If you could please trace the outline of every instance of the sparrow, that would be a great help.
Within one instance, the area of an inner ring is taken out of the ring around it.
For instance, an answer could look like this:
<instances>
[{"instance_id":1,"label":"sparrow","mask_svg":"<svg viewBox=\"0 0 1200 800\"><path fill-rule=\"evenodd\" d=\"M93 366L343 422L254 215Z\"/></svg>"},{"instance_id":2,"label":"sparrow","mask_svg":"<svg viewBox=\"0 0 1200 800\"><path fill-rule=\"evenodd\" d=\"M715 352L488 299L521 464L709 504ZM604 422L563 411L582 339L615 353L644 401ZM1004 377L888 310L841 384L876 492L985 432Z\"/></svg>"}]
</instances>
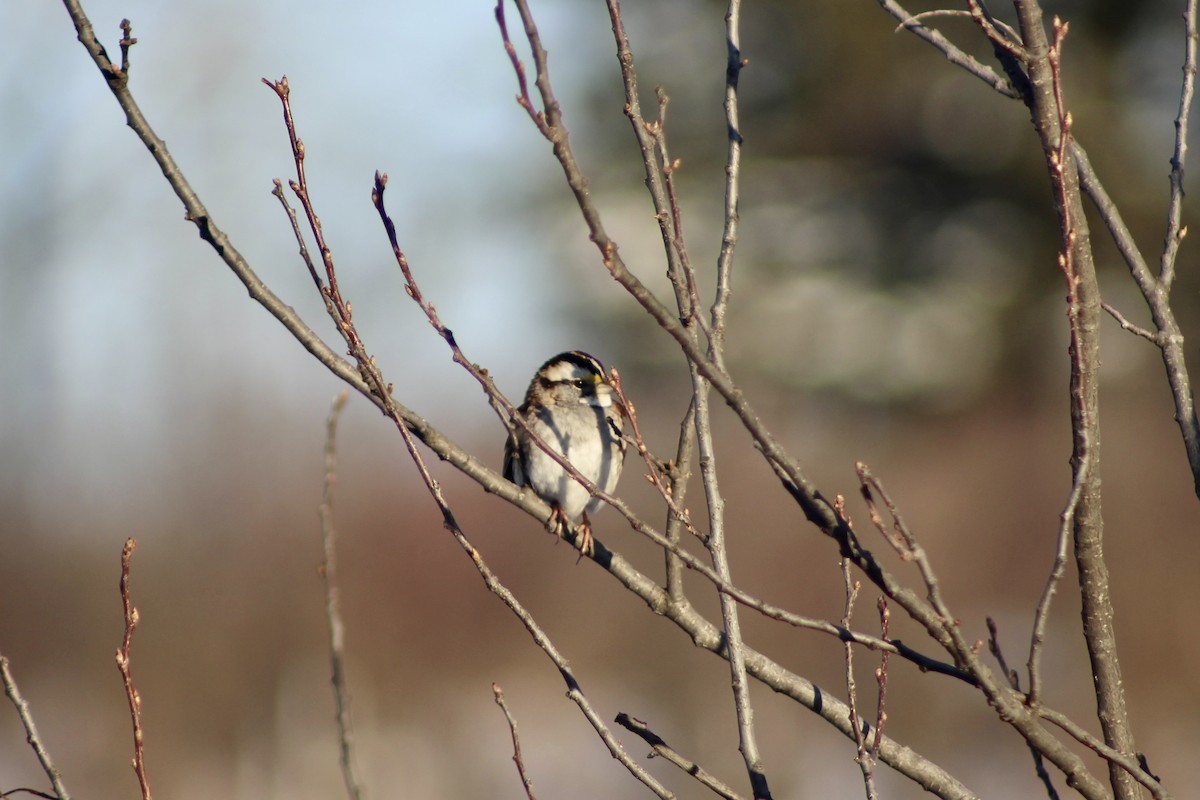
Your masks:
<instances>
[{"instance_id":1,"label":"sparrow","mask_svg":"<svg viewBox=\"0 0 1200 800\"><path fill-rule=\"evenodd\" d=\"M580 350L555 355L541 366L531 382L517 414L546 445L566 458L578 472L608 495L615 489L622 469L626 446L623 434L627 414L607 381L603 365L594 357ZM589 516L602 504L536 443L525 428L515 425L506 442L503 473L505 478L520 486L527 486L552 507L552 531L562 538L566 523L579 520L577 544L582 555L594 555L594 544Z\"/></svg>"}]
</instances>

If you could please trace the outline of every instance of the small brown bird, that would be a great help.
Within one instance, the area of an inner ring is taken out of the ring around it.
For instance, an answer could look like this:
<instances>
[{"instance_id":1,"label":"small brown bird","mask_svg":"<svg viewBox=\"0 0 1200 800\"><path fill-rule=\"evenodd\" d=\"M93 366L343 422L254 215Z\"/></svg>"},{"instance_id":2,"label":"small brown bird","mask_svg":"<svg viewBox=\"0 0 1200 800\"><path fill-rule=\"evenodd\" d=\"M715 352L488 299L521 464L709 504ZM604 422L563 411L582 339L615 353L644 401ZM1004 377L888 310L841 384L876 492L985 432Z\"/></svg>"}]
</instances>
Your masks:
<instances>
[{"instance_id":1,"label":"small brown bird","mask_svg":"<svg viewBox=\"0 0 1200 800\"><path fill-rule=\"evenodd\" d=\"M626 414L620 403L615 401L602 364L592 356L579 351L560 353L547 361L534 376L518 413L545 444L565 457L577 471L606 493L611 493L616 486L621 472L626 445L622 435ZM595 553L588 513L597 511L601 503L533 441L526 430L517 426L506 443L503 475L520 486L528 486L554 509L554 532L561 537L566 522L580 519L578 547L584 556Z\"/></svg>"}]
</instances>

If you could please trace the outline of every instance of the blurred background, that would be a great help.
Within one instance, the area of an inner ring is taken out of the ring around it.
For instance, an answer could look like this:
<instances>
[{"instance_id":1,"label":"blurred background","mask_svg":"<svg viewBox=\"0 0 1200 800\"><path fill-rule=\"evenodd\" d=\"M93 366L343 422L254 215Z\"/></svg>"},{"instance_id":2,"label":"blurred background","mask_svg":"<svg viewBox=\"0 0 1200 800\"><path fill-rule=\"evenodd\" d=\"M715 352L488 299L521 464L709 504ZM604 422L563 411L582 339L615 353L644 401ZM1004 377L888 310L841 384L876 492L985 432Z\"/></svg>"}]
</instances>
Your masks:
<instances>
[{"instance_id":1,"label":"blurred background","mask_svg":"<svg viewBox=\"0 0 1200 800\"><path fill-rule=\"evenodd\" d=\"M120 640L119 555L125 537L136 536L134 675L143 697L150 783L162 798L333 797L340 789L329 686L318 524L325 415L339 385L256 304L197 235L86 55L59 5L5 3L0 103L0 481L0 643L69 788L79 797L135 797L128 713L112 655ZM881 476L929 551L967 634L981 638L995 616L1011 663L1023 665L1031 616L1047 573L1070 476L1064 295L1045 168L1024 108L949 65L871 2L773 2L743 9L743 217L727 350L732 371L826 496L854 494L856 459ZM114 59L122 16L133 20L132 91L212 214L264 280L332 343L335 339L270 186L294 174L277 99L258 79L288 76L311 187L361 332L402 401L497 468L504 429L407 297L369 197L374 170L390 173L389 207L418 280L466 351L516 400L544 359L580 347L621 368L652 449L670 455L689 390L674 348L604 273L547 146L513 99L517 87L488 3L396 4L366 1L305 10L286 2L90 0L85 8ZM503 718L492 702L491 682L504 687L538 794L548 797L633 796L637 791L566 699L560 678L444 531L395 433L363 399L354 397L343 418L336 509L358 764L370 797L522 797ZM1200 643L1188 634L1197 604L1197 505L1157 352L1105 319L1103 403L1105 515L1119 639L1135 734L1153 770L1175 789L1200 782ZM745 786L725 668L522 515L435 463L457 515L483 556L549 631L603 719L627 711L734 786ZM1063 70L1076 131L1151 262L1162 236L1183 43L1181 3L1046 3L1071 23ZM648 116L663 85L691 256L708 297L721 228L725 48L721 4L671 0L624 9ZM572 140L610 231L631 268L667 297L658 234L623 105L608 17L602 3L542 0L533 3ZM808 527L722 408L716 419L736 581L801 614L838 618L843 600L835 550ZM969 689L892 661L888 731L991 798L1039 794L1026 750ZM852 745L809 712L756 687L766 766L776 797L862 796ZM1095 727L1071 571L1055 605L1046 657L1048 703ZM845 680L838 643L743 616L749 643L840 698ZM45 784L14 712L0 710L0 790ZM1123 266L1097 224L1093 231L1106 299L1138 323L1147 317ZM658 577L662 559L609 512L597 517L597 536ZM1193 251L1185 244L1173 304L1189 337L1199 325ZM620 493L657 525L663 514L632 460ZM938 25L986 63L990 54L966 19ZM654 760L648 768L682 797L707 796L678 771ZM917 787L881 769L885 797L918 797ZM864 590L858 623L873 630L875 594ZM872 704L871 657L861 654L859 687ZM699 606L714 609L706 584L689 581ZM898 619L893 632L924 646Z\"/></svg>"}]
</instances>

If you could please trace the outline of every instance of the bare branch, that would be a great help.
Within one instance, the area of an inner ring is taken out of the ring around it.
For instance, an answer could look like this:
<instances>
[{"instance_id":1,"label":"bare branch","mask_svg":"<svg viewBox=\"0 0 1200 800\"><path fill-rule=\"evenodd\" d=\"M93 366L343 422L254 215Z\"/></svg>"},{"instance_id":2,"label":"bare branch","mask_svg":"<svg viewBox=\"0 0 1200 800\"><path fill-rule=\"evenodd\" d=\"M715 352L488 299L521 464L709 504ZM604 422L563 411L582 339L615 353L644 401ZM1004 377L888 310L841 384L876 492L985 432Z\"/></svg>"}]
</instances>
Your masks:
<instances>
[{"instance_id":1,"label":"bare branch","mask_svg":"<svg viewBox=\"0 0 1200 800\"><path fill-rule=\"evenodd\" d=\"M617 715L614 721L641 738L652 747L652 755L661 757L679 768L716 794L726 800L743 800L736 791L716 778L695 762L684 757L671 747L644 722L623 712Z\"/></svg>"},{"instance_id":2,"label":"bare branch","mask_svg":"<svg viewBox=\"0 0 1200 800\"><path fill-rule=\"evenodd\" d=\"M1171 164L1167 228L1165 235L1158 279L1162 286L1169 292L1175 277L1175 266L1179 247L1186 234L1186 229L1182 223L1182 205L1184 194L1184 176L1187 153L1190 111L1194 100L1197 68L1197 0L1188 0L1183 16L1185 32L1185 56L1182 71L1183 75L1179 108L1174 124L1176 132Z\"/></svg>"},{"instance_id":3,"label":"bare branch","mask_svg":"<svg viewBox=\"0 0 1200 800\"><path fill-rule=\"evenodd\" d=\"M998 628L993 618L988 617L986 621L989 633L989 638L988 642L989 650L997 660L1002 672L1007 678L1011 687L1016 691L1020 692L1020 678L1016 671L1009 667L999 642ZM1049 800L1059 800L1059 796L1053 784L1051 777L1045 767L1044 759L1039 751L1030 744L1029 747L1037 775L1044 785Z\"/></svg>"},{"instance_id":4,"label":"bare branch","mask_svg":"<svg viewBox=\"0 0 1200 800\"><path fill-rule=\"evenodd\" d=\"M1111 764L1120 768L1148 790L1156 800L1168 800L1171 796L1161 784L1157 776L1150 773L1141 755L1134 757L1118 752L1088 732L1082 727L1060 712L1055 711L1042 706L1037 709L1038 715L1057 726L1077 741L1090 749Z\"/></svg>"},{"instance_id":5,"label":"bare branch","mask_svg":"<svg viewBox=\"0 0 1200 800\"><path fill-rule=\"evenodd\" d=\"M950 63L961 68L986 83L997 92L1009 98L1019 99L1020 95L1009 81L956 46L937 30L926 27L920 20L924 15L912 15L895 0L878 0L881 7L900 22L900 27L909 31L941 52Z\"/></svg>"},{"instance_id":6,"label":"bare branch","mask_svg":"<svg viewBox=\"0 0 1200 800\"><path fill-rule=\"evenodd\" d=\"M1051 602L1066 568L1072 532L1079 503L1081 499L1090 462L1090 455L1086 454L1076 462L1072 485L1066 506L1061 514L1054 560L1035 611L1034 622L1032 628L1027 666L1029 677L1028 705L1036 706L1041 700L1041 682L1040 660ZM1020 688L1015 683L1013 688Z\"/></svg>"},{"instance_id":7,"label":"bare branch","mask_svg":"<svg viewBox=\"0 0 1200 800\"><path fill-rule=\"evenodd\" d=\"M139 612L132 604L129 586L131 557L137 545L135 539L128 538L122 550L119 589L123 609L124 631L121 646L117 649L115 658L122 680L129 706L134 745L134 754L132 765L138 780L142 800L151 800L151 792L145 767L144 754L144 736L141 721L141 698L133 682L131 668L131 651L132 635L139 622Z\"/></svg>"},{"instance_id":8,"label":"bare branch","mask_svg":"<svg viewBox=\"0 0 1200 800\"><path fill-rule=\"evenodd\" d=\"M528 777L522 755L516 721L507 706L502 689L497 683L492 684L495 701L504 713L509 727L514 749L513 760L515 764L528 800L536 800L531 779Z\"/></svg>"},{"instance_id":9,"label":"bare branch","mask_svg":"<svg viewBox=\"0 0 1200 800\"><path fill-rule=\"evenodd\" d=\"M1156 345L1161 345L1160 335L1139 326L1131 322L1117 309L1111 303L1103 302L1101 307L1116 320L1122 329L1132 333L1147 340Z\"/></svg>"},{"instance_id":10,"label":"bare branch","mask_svg":"<svg viewBox=\"0 0 1200 800\"><path fill-rule=\"evenodd\" d=\"M1092 201L1116 244L1146 302L1158 333L1152 339L1160 349L1175 407L1175 420L1179 426L1192 475L1195 493L1200 497L1200 422L1196 415L1194 397L1186 363L1183 335L1169 303L1169 291L1152 273L1144 257L1138 248L1116 205L1104 188L1082 147L1072 139L1071 152L1077 166L1080 186Z\"/></svg>"},{"instance_id":11,"label":"bare branch","mask_svg":"<svg viewBox=\"0 0 1200 800\"><path fill-rule=\"evenodd\" d=\"M885 650L880 657L880 665L876 671L878 694L875 733L871 756L876 762L879 758L879 748L887 718L886 707L888 678L889 672L889 655ZM888 640L890 636L890 611L886 598L880 596L877 602L877 606L880 619L880 629L881 638Z\"/></svg>"},{"instance_id":12,"label":"bare branch","mask_svg":"<svg viewBox=\"0 0 1200 800\"><path fill-rule=\"evenodd\" d=\"M120 26L123 35L119 43L121 55L121 60L120 73L127 81L130 67L129 52L131 47L136 44L138 40L131 35L132 25L128 19L122 19Z\"/></svg>"},{"instance_id":13,"label":"bare branch","mask_svg":"<svg viewBox=\"0 0 1200 800\"><path fill-rule=\"evenodd\" d=\"M855 759L862 773L866 797L870 800L877 800L878 796L875 786L873 760L869 751L866 732L859 716L856 683L854 673L853 648L847 642L844 647L844 657L848 704L850 711L851 722L854 728L857 753ZM853 607L861 586L860 582L852 580L849 560L843 557L840 562L845 590L845 603L842 624L848 628L851 623Z\"/></svg>"},{"instance_id":14,"label":"bare branch","mask_svg":"<svg viewBox=\"0 0 1200 800\"><path fill-rule=\"evenodd\" d=\"M1078 177L1069 149L1071 117L1063 97L1060 66L1067 26L1055 17L1053 42L1047 39L1040 5L1034 0L1014 0L1022 39L1030 56L1027 65L1032 89L1028 100L1034 125L1042 144L1058 215L1061 240L1059 263L1066 281L1068 326L1071 338L1070 375L1073 481L1081 484L1072 517L1076 564L1078 569L1084 634L1091 663L1099 719L1108 745L1129 754L1136 750L1126 709L1113 621L1114 612L1103 548L1103 521L1101 510L1099 415L1099 335L1100 295L1086 217L1083 210ZM1126 771L1109 764L1109 780L1117 800L1137 797L1140 792Z\"/></svg>"},{"instance_id":15,"label":"bare branch","mask_svg":"<svg viewBox=\"0 0 1200 800\"><path fill-rule=\"evenodd\" d=\"M251 298L260 304L288 330L298 342L332 372L361 393L369 395L369 390L352 365L329 348L312 329L300 319L293 309L281 300L265 285L213 219L179 168L162 139L158 137L144 116L129 90L123 72L111 62L78 0L63 0L77 32L78 38L105 79L116 100L126 115L127 123L155 160L168 183L184 206L186 219L196 226L202 239L209 244L246 288ZM410 422L419 427L425 423L418 416L404 408Z\"/></svg>"},{"instance_id":16,"label":"bare branch","mask_svg":"<svg viewBox=\"0 0 1200 800\"><path fill-rule=\"evenodd\" d=\"M716 295L712 306L708 358L724 372L724 353L725 319L731 293L733 259L738 230L742 141L739 118L738 85L741 71L745 64L740 47L740 0L729 0L725 16L727 56L724 104L727 132L726 174L722 244L718 258ZM731 684L738 724L739 746L756 800L772 798L758 743L746 669L741 628L736 601L722 593L719 600L726 635ZM725 504L718 477L718 460L712 434L709 402L710 388L697 369L691 368L700 471L709 513L709 539L705 542L717 574L726 581L732 580L725 538ZM668 182L682 253L682 230L672 184ZM692 288L696 283L686 257L684 262ZM693 329L692 340L699 341Z\"/></svg>"},{"instance_id":17,"label":"bare branch","mask_svg":"<svg viewBox=\"0 0 1200 800\"><path fill-rule=\"evenodd\" d=\"M725 319L731 293L733 258L738 236L742 138L739 113L738 88L741 70L749 63L742 55L740 41L740 0L729 0L725 17L727 54L724 106L727 129L727 146L725 172L724 223L721 248L717 263L717 280L716 295L711 311L713 338L709 353L716 364L723 368L724 362L722 345L725 333Z\"/></svg>"},{"instance_id":18,"label":"bare branch","mask_svg":"<svg viewBox=\"0 0 1200 800\"><path fill-rule=\"evenodd\" d=\"M31 712L12 675L8 659L0 654L0 679L3 683L5 693L15 708L24 728L27 742L33 750L54 791L54 796L60 800L71 800L63 783L61 775L41 739ZM15 789L8 792L25 791L45 797L42 793L27 789Z\"/></svg>"},{"instance_id":19,"label":"bare branch","mask_svg":"<svg viewBox=\"0 0 1200 800\"><path fill-rule=\"evenodd\" d=\"M336 483L336 436L338 419L348 400L348 392L343 391L334 399L326 421L325 474L322 501L318 509L322 533L323 559L320 571L324 582L326 616L329 630L331 677L335 703L335 716L338 732L340 769L349 800L359 800L362 794L354 763L353 750L353 733L350 711L350 700L346 682L344 659L344 626L341 615L337 577L336 534L333 518L333 494Z\"/></svg>"},{"instance_id":20,"label":"bare branch","mask_svg":"<svg viewBox=\"0 0 1200 800\"><path fill-rule=\"evenodd\" d=\"M676 520L701 542L707 540L708 536L695 528L687 511L678 505L673 495L673 487L664 480L664 475L670 468L658 460L650 453L640 429L637 419L636 407L624 392L619 371L614 367L609 370L609 381L621 405L626 412L630 423L634 447L647 465L646 479L653 485L668 508L671 520ZM671 554L675 559L679 557Z\"/></svg>"},{"instance_id":21,"label":"bare branch","mask_svg":"<svg viewBox=\"0 0 1200 800\"><path fill-rule=\"evenodd\" d=\"M1029 53L1025 49L1019 35L1006 25L1002 27L992 16L980 0L967 0L970 16L983 32L986 38L997 48L1023 64L1029 59Z\"/></svg>"},{"instance_id":22,"label":"bare branch","mask_svg":"<svg viewBox=\"0 0 1200 800\"><path fill-rule=\"evenodd\" d=\"M638 92L638 81L634 65L634 56L625 30L618 0L606 0L615 41L625 96L624 113L630 121L641 155L647 188L653 204L667 263L667 273L673 289L679 313L689 327L698 317L698 298L693 296L695 292L694 285L690 286L688 271L685 267L686 251L682 251L677 204L672 203L667 185L668 169L672 164L665 141L666 110L667 100L665 93L658 91L659 118L652 122L646 120L642 114Z\"/></svg>"},{"instance_id":23,"label":"bare branch","mask_svg":"<svg viewBox=\"0 0 1200 800\"><path fill-rule=\"evenodd\" d=\"M574 674L566 660L529 612L499 580L483 560L479 552L453 520L440 491L440 487L434 487L435 498L448 521L447 528L459 544L468 554L488 589L499 597L526 629L535 643L555 665L568 688L568 698L576 704L614 757L639 781L660 798L672 798L672 794L629 756L621 743L597 714L582 691Z\"/></svg>"},{"instance_id":24,"label":"bare branch","mask_svg":"<svg viewBox=\"0 0 1200 800\"><path fill-rule=\"evenodd\" d=\"M854 466L860 481L860 489L873 524L904 560L915 562L924 583L930 603L944 621L953 621L953 616L941 595L939 582L925 551L900 515L896 506L878 478L873 475L866 464L859 462ZM896 535L890 535L875 504L874 493L878 494L892 519L892 529Z\"/></svg>"},{"instance_id":25,"label":"bare branch","mask_svg":"<svg viewBox=\"0 0 1200 800\"><path fill-rule=\"evenodd\" d=\"M669 250L675 254L679 273L683 280L674 279L676 283L682 283L683 296L676 295L681 317L689 327L695 325L709 339L711 347L712 332L709 324L700 313L700 302L695 271L688 252L683 231L683 222L674 175L682 167L682 161L671 157L667 141L666 128L669 99L663 88L659 87L655 90L658 101L658 121L645 124L652 136L659 159L663 183L667 194L671 227L671 238ZM623 64L623 68L633 73L633 65L630 61L627 66Z\"/></svg>"}]
</instances>

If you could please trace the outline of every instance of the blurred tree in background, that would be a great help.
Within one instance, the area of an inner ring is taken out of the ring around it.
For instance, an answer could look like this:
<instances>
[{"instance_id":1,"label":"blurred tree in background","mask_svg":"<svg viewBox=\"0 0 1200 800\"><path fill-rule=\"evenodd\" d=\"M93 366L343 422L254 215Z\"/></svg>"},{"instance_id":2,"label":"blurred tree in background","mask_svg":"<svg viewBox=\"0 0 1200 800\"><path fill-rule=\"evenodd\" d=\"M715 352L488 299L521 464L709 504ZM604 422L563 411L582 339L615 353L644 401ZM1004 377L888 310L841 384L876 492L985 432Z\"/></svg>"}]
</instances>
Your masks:
<instances>
[{"instance_id":1,"label":"blurred tree in background","mask_svg":"<svg viewBox=\"0 0 1200 800\"><path fill-rule=\"evenodd\" d=\"M989 397L1021 403L1032 392L1057 391L1063 381L1061 348L1046 348L1047 339L1062 342L1060 275L1053 265L1058 242L1040 152L1021 102L1000 97L913 37L898 34L871 3L764 2L745 9L743 49L749 60L742 89L742 130L749 158L742 205L744 223L731 347L740 365L780 388L923 414L965 410ZM1078 133L1139 243L1161 242L1183 44L1176 5L1066 2L1047 10L1071 21L1063 69ZM685 224L706 259L716 250L725 133L720 98L723 75L707 66L722 52L720 3L666 2L626 9L647 103L653 102L649 87L660 84L669 95L668 128L674 154L682 159ZM641 185L629 148L615 64L595 74L587 116L577 129L604 166L595 170L594 185L622 218L640 219ZM1125 386L1158 377L1154 352L1128 337L1114 336L1105 356L1109 381ZM615 300L611 306L581 308L607 333L609 314L626 315L616 328L632 337L627 358L650 358L638 339L640 312ZM1096 254L1106 288L1116 303L1136 297L1111 242L1099 239ZM937 27L986 64L994 60L969 18L937 18ZM1196 321L1196 275L1182 270L1176 312L1185 324ZM940 7L933 3L913 3L913 14ZM1012 9L1002 5L992 11L1011 22Z\"/></svg>"}]
</instances>

